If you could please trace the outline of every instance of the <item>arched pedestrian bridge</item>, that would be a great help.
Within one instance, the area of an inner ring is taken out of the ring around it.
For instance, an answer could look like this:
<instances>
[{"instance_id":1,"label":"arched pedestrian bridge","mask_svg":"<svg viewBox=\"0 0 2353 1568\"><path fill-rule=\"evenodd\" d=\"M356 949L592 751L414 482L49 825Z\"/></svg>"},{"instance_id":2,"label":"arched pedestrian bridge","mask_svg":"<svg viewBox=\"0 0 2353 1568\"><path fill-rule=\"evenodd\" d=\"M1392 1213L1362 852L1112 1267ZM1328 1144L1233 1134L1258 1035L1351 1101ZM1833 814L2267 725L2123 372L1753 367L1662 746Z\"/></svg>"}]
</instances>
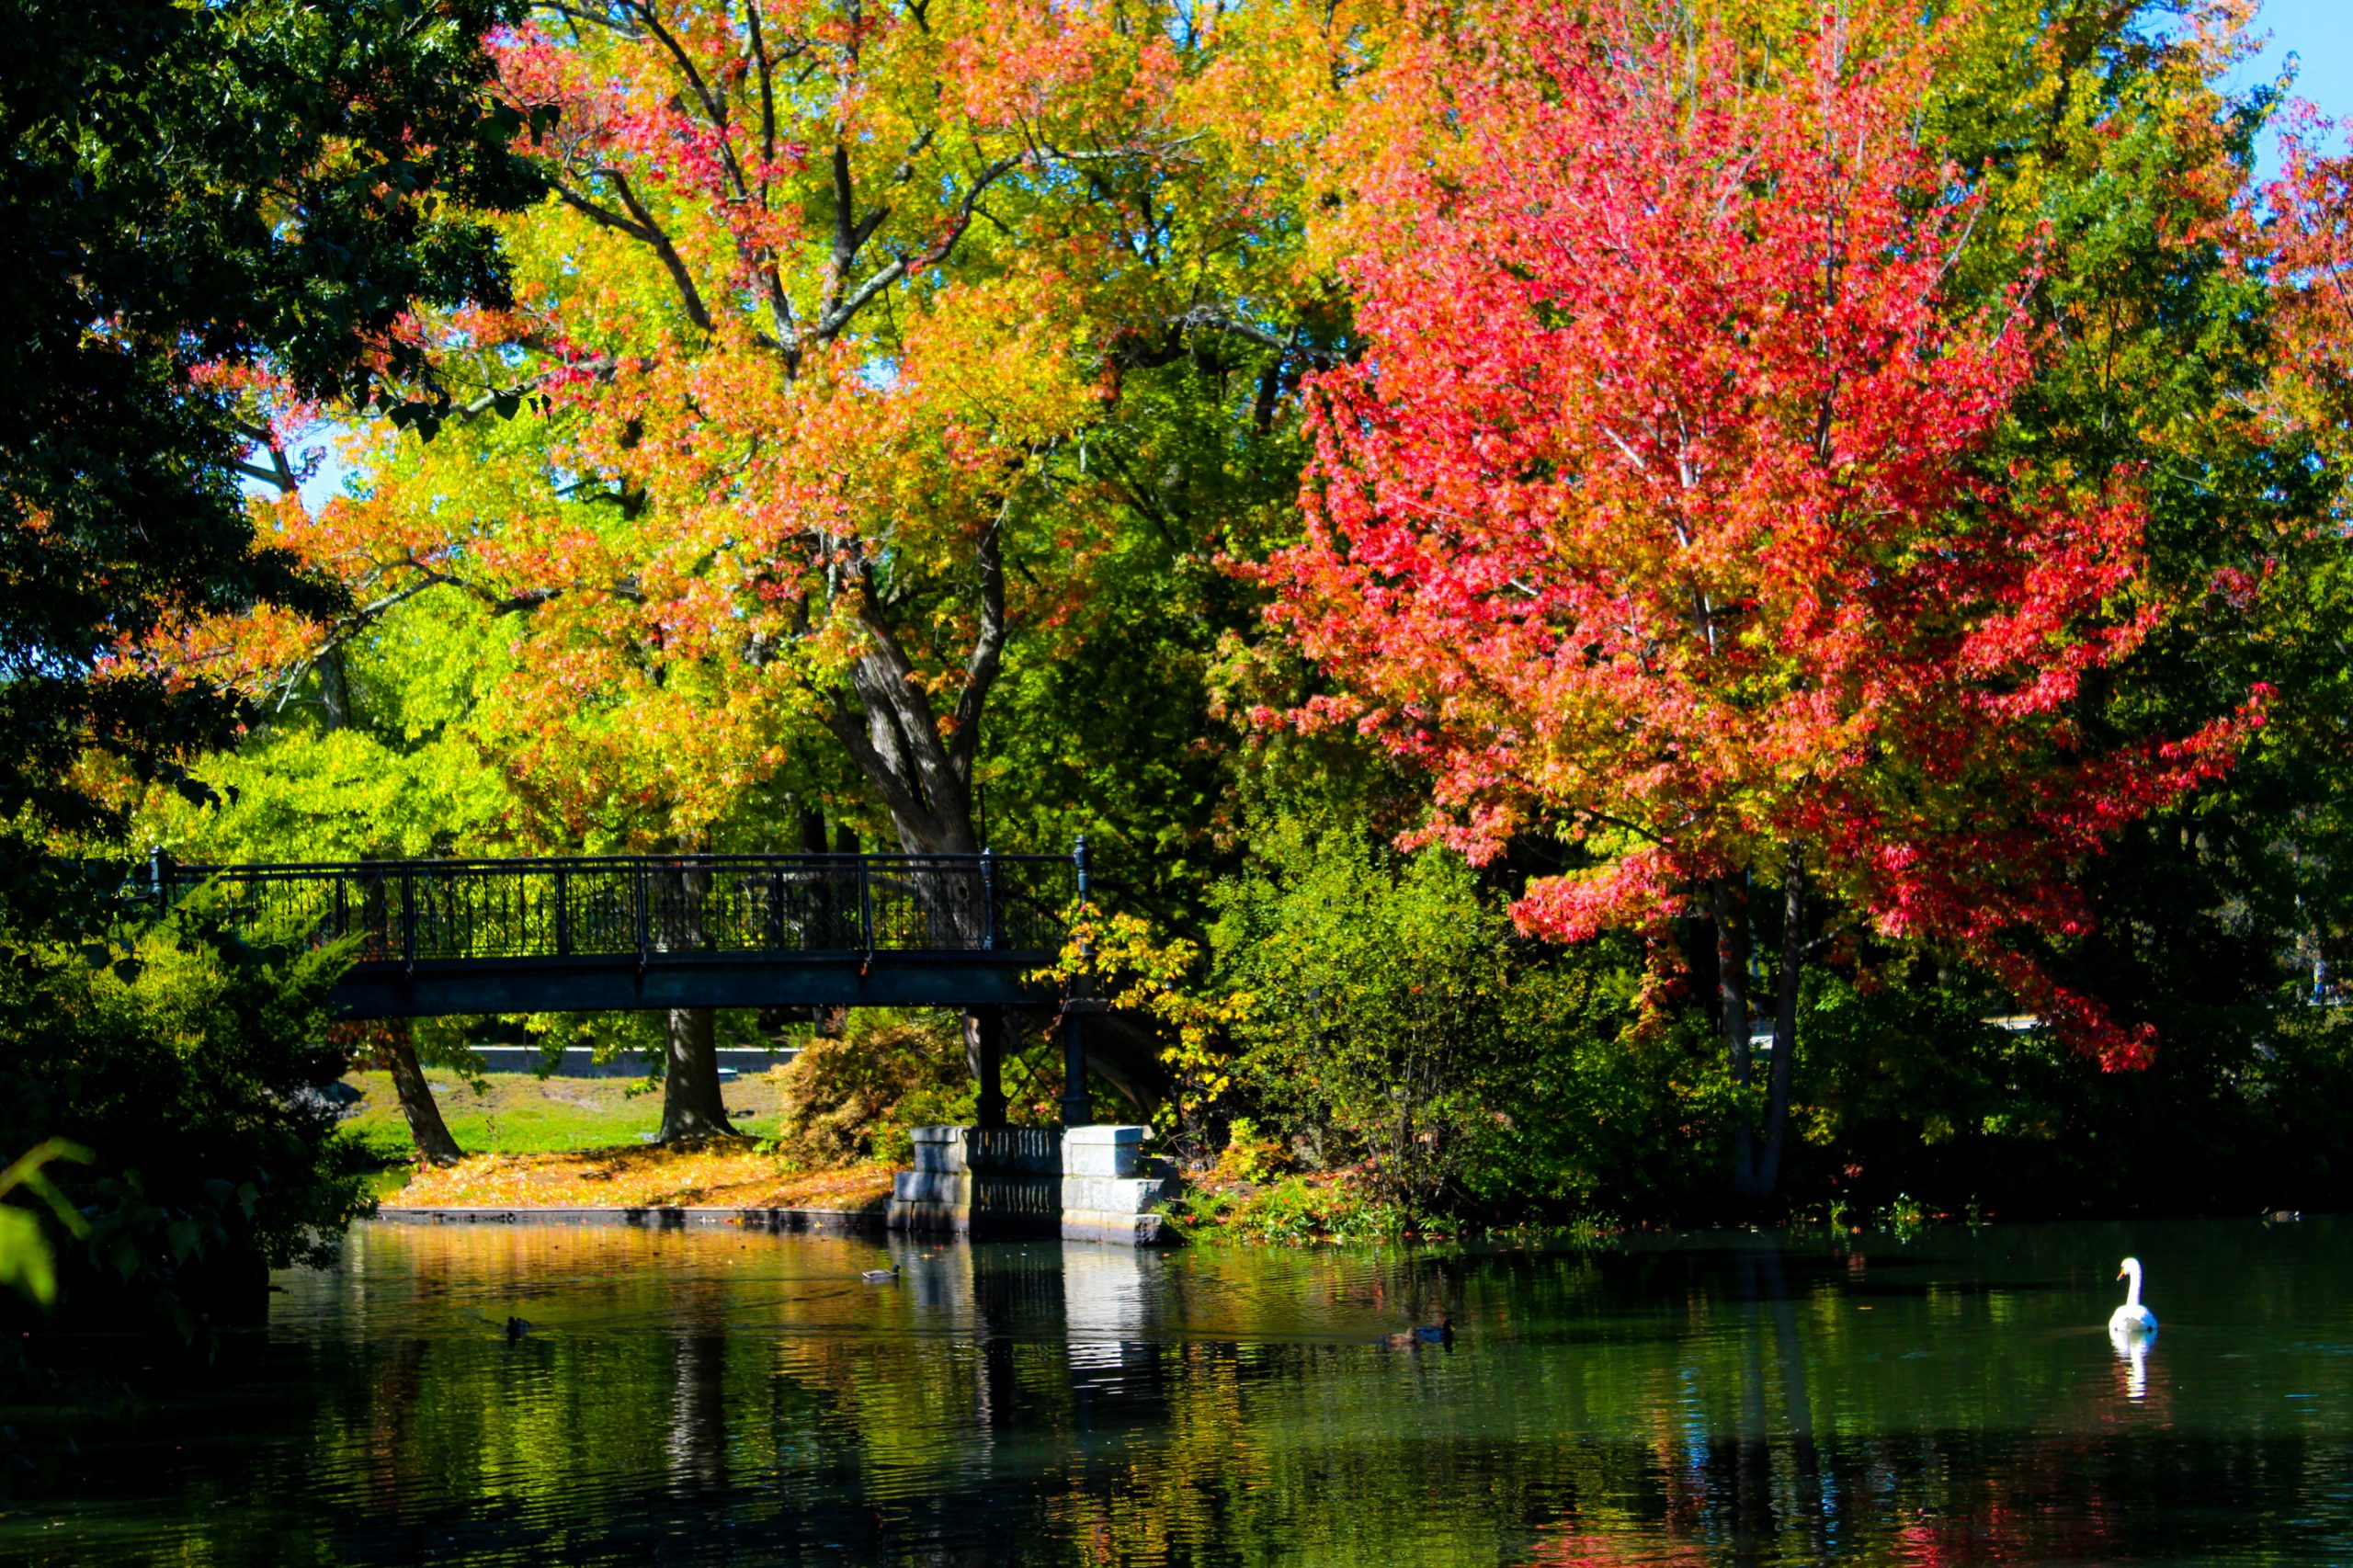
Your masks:
<instances>
[{"instance_id":1,"label":"arched pedestrian bridge","mask_svg":"<svg viewBox=\"0 0 2353 1568\"><path fill-rule=\"evenodd\" d=\"M324 942L357 937L355 962L334 992L335 1008L348 1017L392 1018L464 1014L801 1006L1060 1008L1063 998L1028 978L1060 953L1069 909L1087 893L1084 841L1072 855L678 855L186 866L158 855L150 865L153 893L161 909L201 900L257 934Z\"/></svg>"},{"instance_id":2,"label":"arched pedestrian bridge","mask_svg":"<svg viewBox=\"0 0 2353 1568\"><path fill-rule=\"evenodd\" d=\"M1001 1125L1006 1100L998 1079L1008 1024L1022 1016L1051 1022L1063 1061L1063 1116L1070 1126L1090 1121L1086 1069L1093 1068L1142 1114L1166 1089L1158 1044L1148 1026L1032 978L1060 956L1071 911L1090 895L1085 839L1068 855L681 855L402 860L229 865L181 864L159 854L150 860L151 894L160 911L198 903L258 937L323 944L353 939L356 957L330 998L336 1012L354 1018L720 1007L931 1006L971 1014L982 1126Z\"/></svg>"}]
</instances>

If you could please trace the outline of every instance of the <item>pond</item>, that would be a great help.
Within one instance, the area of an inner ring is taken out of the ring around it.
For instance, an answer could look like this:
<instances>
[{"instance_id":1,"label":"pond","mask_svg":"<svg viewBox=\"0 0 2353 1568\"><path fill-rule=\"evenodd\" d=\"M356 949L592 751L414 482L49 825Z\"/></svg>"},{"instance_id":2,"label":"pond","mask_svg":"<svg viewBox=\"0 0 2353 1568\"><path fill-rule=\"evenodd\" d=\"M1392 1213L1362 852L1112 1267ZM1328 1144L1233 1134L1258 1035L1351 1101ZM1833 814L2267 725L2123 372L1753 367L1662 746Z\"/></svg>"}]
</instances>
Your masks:
<instances>
[{"instance_id":1,"label":"pond","mask_svg":"<svg viewBox=\"0 0 2353 1568\"><path fill-rule=\"evenodd\" d=\"M1314 1252L1203 1247L1158 1256L1074 1244L959 1245L703 1232L360 1226L334 1270L282 1276L267 1339L236 1347L209 1378L145 1378L127 1405L15 1417L19 1465L0 1515L0 1559L41 1563L1505 1563L2347 1562L2353 1551L2353 1221L2085 1224L1803 1238L1736 1232L1632 1239L1620 1248ZM2125 1252L2142 1256L2163 1333L2140 1358L2119 1354L2104 1330ZM1460 1330L1451 1346L1386 1337L1450 1312ZM898 1281L870 1286L859 1272L896 1259Z\"/></svg>"}]
</instances>

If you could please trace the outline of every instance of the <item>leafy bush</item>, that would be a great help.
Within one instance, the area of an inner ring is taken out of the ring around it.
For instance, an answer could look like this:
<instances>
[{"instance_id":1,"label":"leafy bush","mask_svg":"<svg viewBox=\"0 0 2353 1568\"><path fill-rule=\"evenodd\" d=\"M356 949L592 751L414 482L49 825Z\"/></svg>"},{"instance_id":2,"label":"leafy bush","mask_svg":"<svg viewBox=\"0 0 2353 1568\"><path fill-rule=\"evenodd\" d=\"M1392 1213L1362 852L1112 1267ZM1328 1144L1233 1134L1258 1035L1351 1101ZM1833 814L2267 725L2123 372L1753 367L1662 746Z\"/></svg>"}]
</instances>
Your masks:
<instances>
[{"instance_id":1,"label":"leafy bush","mask_svg":"<svg viewBox=\"0 0 2353 1568\"><path fill-rule=\"evenodd\" d=\"M1178 1235L1188 1240L1243 1242L1288 1245L1376 1244L1401 1240L1411 1227L1411 1217L1397 1204L1373 1193L1365 1183L1345 1173L1322 1177L1294 1176L1246 1193L1198 1188L1173 1201L1165 1210Z\"/></svg>"},{"instance_id":2,"label":"leafy bush","mask_svg":"<svg viewBox=\"0 0 2353 1568\"><path fill-rule=\"evenodd\" d=\"M971 1122L977 1093L968 1072L960 1021L950 1014L904 1013L876 1009L853 1011L841 1037L813 1037L792 1062L776 1071L780 1089L779 1124L767 1147L790 1168L812 1169L875 1161L904 1163L912 1158L911 1127Z\"/></svg>"},{"instance_id":3,"label":"leafy bush","mask_svg":"<svg viewBox=\"0 0 2353 1568\"><path fill-rule=\"evenodd\" d=\"M1438 849L1405 858L1373 847L1359 835L1279 822L1257 839L1258 868L1222 886L1213 940L1216 984L1250 998L1230 1026L1241 1053L1235 1073L1248 1098L1326 1168L1358 1167L1371 1192L1415 1218L1540 1205L1561 1208L1658 1206L1710 1177L1730 1095L1700 1031L1645 1018L1637 1007L1638 970L1629 950L1605 943L1562 950L1520 939L1502 906L1459 858Z\"/></svg>"},{"instance_id":4,"label":"leafy bush","mask_svg":"<svg viewBox=\"0 0 2353 1568\"><path fill-rule=\"evenodd\" d=\"M58 1296L76 1324L168 1325L191 1337L216 1323L259 1312L266 1268L329 1257L348 1221L364 1209L365 1151L337 1130L337 1113L326 1092L344 1070L340 1052L325 1045L324 997L342 962L337 953L254 946L192 915L137 934L134 949L21 945L0 979L0 1148L18 1153L51 1138L67 1138L92 1153L90 1165L51 1165L45 1173L82 1217L83 1224L53 1227Z\"/></svg>"},{"instance_id":5,"label":"leafy bush","mask_svg":"<svg viewBox=\"0 0 2353 1568\"><path fill-rule=\"evenodd\" d=\"M1235 1117L1230 1124L1227 1144L1203 1179L1212 1183L1258 1183L1291 1169L1292 1154L1280 1139L1263 1133L1256 1121L1246 1117Z\"/></svg>"}]
</instances>

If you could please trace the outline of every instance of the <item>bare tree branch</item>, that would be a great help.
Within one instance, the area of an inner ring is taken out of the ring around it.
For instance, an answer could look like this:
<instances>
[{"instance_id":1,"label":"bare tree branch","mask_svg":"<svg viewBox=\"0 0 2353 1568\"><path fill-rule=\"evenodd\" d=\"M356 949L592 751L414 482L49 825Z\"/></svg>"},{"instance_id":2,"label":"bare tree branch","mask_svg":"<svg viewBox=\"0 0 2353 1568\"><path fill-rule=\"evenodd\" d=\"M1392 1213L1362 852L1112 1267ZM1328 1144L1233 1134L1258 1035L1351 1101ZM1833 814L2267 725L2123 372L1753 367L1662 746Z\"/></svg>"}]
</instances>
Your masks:
<instances>
[{"instance_id":1,"label":"bare tree branch","mask_svg":"<svg viewBox=\"0 0 2353 1568\"><path fill-rule=\"evenodd\" d=\"M232 467L238 472L256 481L268 484L287 494L294 493L296 486L290 481L283 464L279 464L274 469L264 469L241 460L233 460Z\"/></svg>"},{"instance_id":2,"label":"bare tree branch","mask_svg":"<svg viewBox=\"0 0 2353 1568\"><path fill-rule=\"evenodd\" d=\"M712 320L689 271L672 241L639 200L622 171L608 167L592 171L590 176L609 181L630 213L627 218L578 193L561 181L551 182L560 198L568 205L596 222L636 240L654 250L670 276L686 312L697 328L707 334L713 330Z\"/></svg>"},{"instance_id":3,"label":"bare tree branch","mask_svg":"<svg viewBox=\"0 0 2353 1568\"><path fill-rule=\"evenodd\" d=\"M1181 330L1222 332L1283 354L1295 354L1317 369L1330 369L1343 362L1341 356L1298 342L1297 327L1282 333L1244 320L1215 305L1197 306L1173 318L1170 324Z\"/></svg>"},{"instance_id":4,"label":"bare tree branch","mask_svg":"<svg viewBox=\"0 0 2353 1568\"><path fill-rule=\"evenodd\" d=\"M1009 492L995 517L983 530L975 549L981 614L980 630L965 664L965 681L954 711L949 740L951 764L960 777L969 785L979 743L983 710L999 672L1008 628L1001 536L1014 504L1015 494Z\"/></svg>"},{"instance_id":5,"label":"bare tree branch","mask_svg":"<svg viewBox=\"0 0 2353 1568\"><path fill-rule=\"evenodd\" d=\"M776 153L777 126L773 82L775 63L767 51L760 17L761 6L756 1L745 7L745 16L748 26L748 50L758 82L761 100L761 150L762 170L761 194L764 200L767 191L768 167L773 165Z\"/></svg>"},{"instance_id":6,"label":"bare tree branch","mask_svg":"<svg viewBox=\"0 0 2353 1568\"><path fill-rule=\"evenodd\" d=\"M935 266L947 259L972 226L976 203L990 186L1022 165L1025 154L1000 160L979 173L959 203L953 222L937 244L919 255L896 256L845 297L838 297L811 326L810 336L817 341L829 341L844 330L866 305L914 268Z\"/></svg>"}]
</instances>

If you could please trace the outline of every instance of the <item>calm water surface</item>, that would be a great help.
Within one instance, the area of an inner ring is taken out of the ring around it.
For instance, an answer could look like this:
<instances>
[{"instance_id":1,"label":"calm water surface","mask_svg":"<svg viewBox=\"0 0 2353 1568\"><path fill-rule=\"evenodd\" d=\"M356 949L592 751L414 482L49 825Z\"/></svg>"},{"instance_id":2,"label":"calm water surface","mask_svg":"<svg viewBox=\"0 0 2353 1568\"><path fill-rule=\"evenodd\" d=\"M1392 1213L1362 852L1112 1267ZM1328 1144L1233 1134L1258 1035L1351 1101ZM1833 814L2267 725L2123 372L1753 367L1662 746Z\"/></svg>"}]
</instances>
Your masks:
<instances>
[{"instance_id":1,"label":"calm water surface","mask_svg":"<svg viewBox=\"0 0 2353 1568\"><path fill-rule=\"evenodd\" d=\"M1509 1563L2353 1562L2353 1222L2320 1219L2272 1229L2251 1222L1997 1228L1800 1243L1733 1232L1637 1244L1602 1256L1523 1251L1353 1254L1199 1249L1158 1256L1079 1244L958 1246L711 1233L363 1226L334 1271L284 1275L269 1333L209 1381L153 1381L128 1411L13 1412L19 1472L0 1504L0 1559L42 1563ZM2125 1250L2143 1258L2163 1335L2141 1359L2120 1356L2103 1331ZM1450 1310L1461 1330L1453 1347L1387 1345L1382 1336ZM906 1270L896 1286L863 1286L858 1272L895 1258ZM514 1344L498 1327L513 1312L536 1325Z\"/></svg>"}]
</instances>

